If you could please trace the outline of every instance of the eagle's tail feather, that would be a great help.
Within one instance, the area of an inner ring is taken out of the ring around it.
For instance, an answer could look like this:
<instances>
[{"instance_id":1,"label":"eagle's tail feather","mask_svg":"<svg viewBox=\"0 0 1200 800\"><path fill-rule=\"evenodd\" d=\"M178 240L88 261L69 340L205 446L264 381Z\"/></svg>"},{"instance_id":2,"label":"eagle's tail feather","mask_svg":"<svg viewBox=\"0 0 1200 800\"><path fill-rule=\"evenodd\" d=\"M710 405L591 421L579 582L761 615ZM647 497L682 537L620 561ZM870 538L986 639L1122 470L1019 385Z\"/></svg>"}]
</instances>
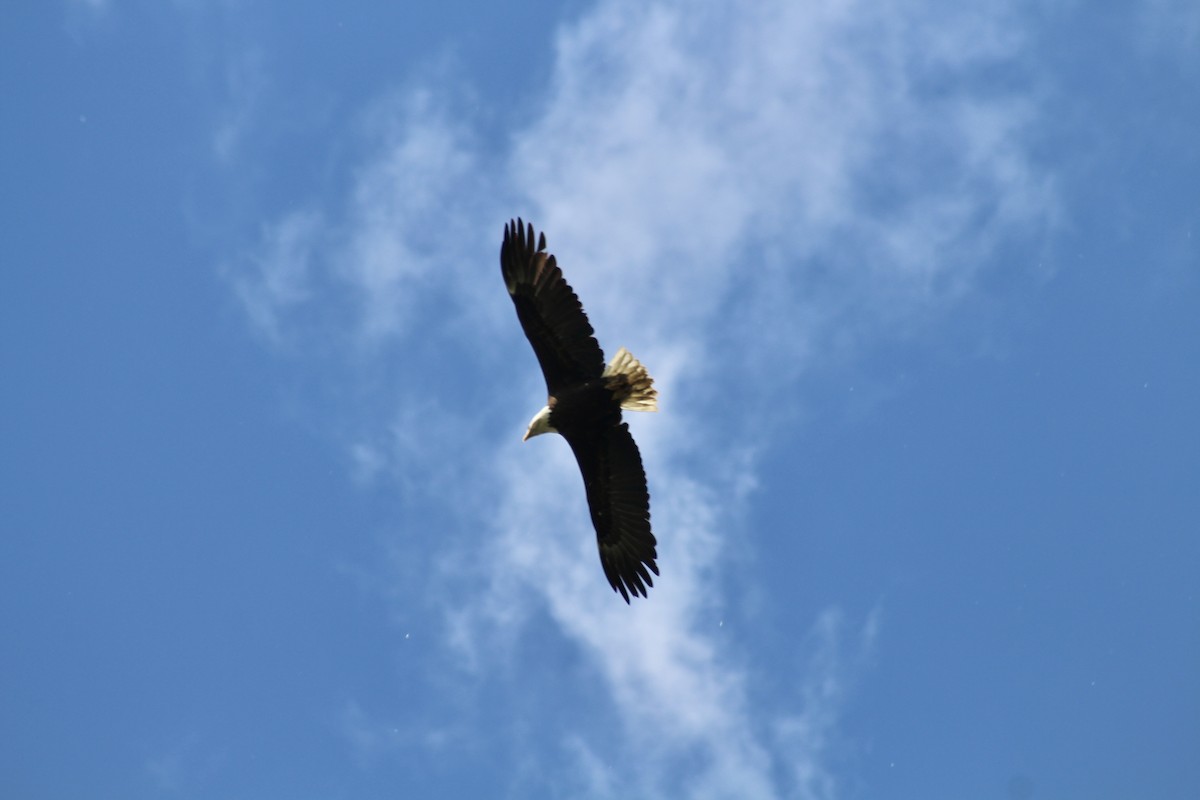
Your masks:
<instances>
[{"instance_id":1,"label":"eagle's tail feather","mask_svg":"<svg viewBox=\"0 0 1200 800\"><path fill-rule=\"evenodd\" d=\"M620 402L622 408L635 411L657 411L657 390L653 388L653 379L645 368L629 351L622 347L617 352L603 372L603 377L617 380L609 380L608 385Z\"/></svg>"}]
</instances>

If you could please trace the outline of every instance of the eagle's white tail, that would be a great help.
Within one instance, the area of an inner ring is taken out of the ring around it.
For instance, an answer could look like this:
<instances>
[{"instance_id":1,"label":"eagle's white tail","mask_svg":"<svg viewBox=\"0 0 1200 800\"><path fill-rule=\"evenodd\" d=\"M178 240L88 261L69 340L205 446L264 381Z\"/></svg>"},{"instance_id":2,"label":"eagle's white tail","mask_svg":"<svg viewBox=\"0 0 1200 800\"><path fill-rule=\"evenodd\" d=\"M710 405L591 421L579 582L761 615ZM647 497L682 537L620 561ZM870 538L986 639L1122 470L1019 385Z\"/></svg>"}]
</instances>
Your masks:
<instances>
[{"instance_id":1,"label":"eagle's white tail","mask_svg":"<svg viewBox=\"0 0 1200 800\"><path fill-rule=\"evenodd\" d=\"M646 369L629 351L622 347L617 352L603 372L605 378L621 376L625 379L621 383L625 386L615 385L611 386L619 395L624 394L620 402L622 408L635 411L657 411L657 390L653 388L653 380Z\"/></svg>"}]
</instances>

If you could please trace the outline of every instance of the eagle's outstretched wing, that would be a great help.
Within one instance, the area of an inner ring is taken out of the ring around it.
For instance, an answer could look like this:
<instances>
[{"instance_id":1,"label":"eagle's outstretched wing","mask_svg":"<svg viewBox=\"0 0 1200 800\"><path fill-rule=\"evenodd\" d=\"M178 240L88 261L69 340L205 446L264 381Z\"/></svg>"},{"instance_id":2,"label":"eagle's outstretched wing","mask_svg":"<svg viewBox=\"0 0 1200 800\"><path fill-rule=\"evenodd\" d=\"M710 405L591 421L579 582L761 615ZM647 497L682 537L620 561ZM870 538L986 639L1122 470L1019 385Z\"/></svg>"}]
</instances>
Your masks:
<instances>
[{"instance_id":1,"label":"eagle's outstretched wing","mask_svg":"<svg viewBox=\"0 0 1200 800\"><path fill-rule=\"evenodd\" d=\"M597 537L601 563L609 583L629 602L630 594L647 596L647 587L654 585L650 573L658 576L656 540L651 530L647 483L639 451L626 423L622 422L587 434L575 434L565 437L573 450L584 480L589 508Z\"/></svg>"},{"instance_id":2,"label":"eagle's outstretched wing","mask_svg":"<svg viewBox=\"0 0 1200 800\"><path fill-rule=\"evenodd\" d=\"M523 329L540 363L550 395L555 395L560 388L580 383L600 376L604 368L603 354L578 298L556 265L555 257L546 253L544 233L539 236L535 248L533 227L519 219L506 225L500 258L503 276Z\"/></svg>"}]
</instances>

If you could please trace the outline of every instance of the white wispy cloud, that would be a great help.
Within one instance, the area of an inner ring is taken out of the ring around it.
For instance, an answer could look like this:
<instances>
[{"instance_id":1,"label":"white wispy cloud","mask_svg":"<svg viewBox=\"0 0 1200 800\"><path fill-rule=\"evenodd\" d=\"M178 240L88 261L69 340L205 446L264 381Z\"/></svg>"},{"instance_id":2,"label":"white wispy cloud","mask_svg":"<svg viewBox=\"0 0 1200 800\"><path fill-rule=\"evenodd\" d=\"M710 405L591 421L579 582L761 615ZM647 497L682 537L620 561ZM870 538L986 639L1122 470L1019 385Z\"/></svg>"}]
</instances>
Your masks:
<instances>
[{"instance_id":1,"label":"white wispy cloud","mask_svg":"<svg viewBox=\"0 0 1200 800\"><path fill-rule=\"evenodd\" d=\"M474 225L478 210L471 199L482 193L475 176L481 171L467 129L454 123L431 91L421 89L383 100L367 115L369 136L379 143L376 157L358 174L347 210L348 225L335 258L339 277L356 295L361 333L370 339L408 334L414 313L435 283L450 280L466 264L451 259L457 255L455 241Z\"/></svg>"},{"instance_id":2,"label":"white wispy cloud","mask_svg":"<svg viewBox=\"0 0 1200 800\"><path fill-rule=\"evenodd\" d=\"M840 783L825 759L847 686L874 637L874 617L857 630L831 610L812 610L816 657L797 677L793 704L768 708L748 690L754 664L723 647L718 632L728 586L740 581L737 539L752 536L737 520L755 483L757 455L782 434L798 377L831 351L850 354L883 334L904 334L968 292L998 244L1035 234L1054 214L1053 182L1030 161L1025 141L1038 112L1037 96L991 85L975 92L977 73L996 73L1022 54L1021 28L999 2L950 7L945 3L642 3L608 0L555 35L557 58L550 92L534 118L495 154L428 89L382 101L374 148L343 204L319 214L301 210L273 226L233 282L253 321L274 338L309 324L309 299L319 283L322 303L342 307L347 337L405 360L402 370L421 379L451 363L467 363L487 377L492 405L481 412L466 401L395 381L400 409L376 424L389 433L348 443L360 476L393 475L468 524L439 537L428 580L442 598L447 643L472 670L485 674L521 658L525 677L537 681L537 659L522 638L530 619L551 620L557 638L585 656L622 728L617 738L580 722L568 731L567 762L580 770L576 788L591 795L835 798ZM518 442L526 416L540 405L538 375L503 295L495 262L500 222L522 212L543 228L609 352L624 344L649 365L661 389L664 414L631 419L647 463L663 575L647 600L626 608L602 580L575 464L560 441ZM470 450L445 481L445 459ZM547 757L544 772L570 772ZM484 487L466 499L461 486Z\"/></svg>"},{"instance_id":3,"label":"white wispy cloud","mask_svg":"<svg viewBox=\"0 0 1200 800\"><path fill-rule=\"evenodd\" d=\"M291 212L279 221L264 228L260 247L241 264L222 267L244 309L257 330L276 344L284 338L283 320L312 298L313 290L311 286L314 252L318 246L324 222L320 214L310 209Z\"/></svg>"},{"instance_id":4,"label":"white wispy cloud","mask_svg":"<svg viewBox=\"0 0 1200 800\"><path fill-rule=\"evenodd\" d=\"M156 793L172 795L191 793L203 785L229 762L229 754L223 747L213 747L198 734L190 733L162 746L163 750L146 759L143 765L143 779Z\"/></svg>"},{"instance_id":5,"label":"white wispy cloud","mask_svg":"<svg viewBox=\"0 0 1200 800\"><path fill-rule=\"evenodd\" d=\"M251 49L227 61L224 70L224 92L226 100L212 139L213 155L221 162L230 162L236 159L246 132L254 126L262 96L267 88L267 70L261 53Z\"/></svg>"}]
</instances>

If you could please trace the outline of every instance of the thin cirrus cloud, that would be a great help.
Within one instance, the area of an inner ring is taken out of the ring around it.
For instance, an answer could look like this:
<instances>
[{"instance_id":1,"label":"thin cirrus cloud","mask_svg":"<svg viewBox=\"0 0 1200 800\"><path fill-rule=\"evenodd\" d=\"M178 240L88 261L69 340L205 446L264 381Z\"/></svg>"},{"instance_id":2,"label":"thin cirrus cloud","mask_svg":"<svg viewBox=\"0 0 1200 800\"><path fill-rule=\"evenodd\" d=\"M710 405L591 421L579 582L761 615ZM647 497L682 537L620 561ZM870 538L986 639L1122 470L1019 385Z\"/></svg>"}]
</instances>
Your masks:
<instances>
[{"instance_id":1,"label":"thin cirrus cloud","mask_svg":"<svg viewBox=\"0 0 1200 800\"><path fill-rule=\"evenodd\" d=\"M579 722L542 766L592 795L677 796L680 784L694 797L834 797L839 787L827 750L843 697L874 641L878 617L854 625L829 608L797 627L813 645L791 705L765 707L747 688L753 665L731 654L719 626L726 589L739 579L731 562L732 537L751 537L737 525L770 431L787 416L769 402L833 349L850 350L922 324L969 291L997 246L1036 236L1055 215L1054 184L1031 160L1026 142L1038 117L1037 93L987 82L1024 54L1020 25L999 2L948 8L943 4L654 3L608 1L557 32L554 74L540 110L497 155L472 136L470 123L428 89L385 99L372 117L377 148L356 172L355 186L340 206L283 215L230 278L251 319L271 338L299 338L336 306L335 324L361 358L384 341L425 369L435 369L451 347L488 376L508 430L485 430L455 400L433 405L420 393L398 391L397 407L360 427L371 432L346 445L361 474L413 487L412 500L451 508L466 532L402 544L437 566L425 581L454 589L442 612L447 649L478 674L521 658L531 617L551 620L556 638L584 655L624 733L616 737ZM510 355L526 346L503 296L494 260L500 223L519 212L543 228L609 352L625 344L650 366L662 393L664 414L631 419L648 467L663 574L648 599L628 608L610 593L599 570L575 465L561 442L517 440L541 390L533 359ZM463 482L494 488L472 506L453 495ZM444 453L472 447L452 482L445 479ZM434 442L403 432L418 418L445 434ZM718 388L732 376L757 388L732 400ZM417 323L445 344L422 355ZM607 772L611 763L637 763L635 776Z\"/></svg>"}]
</instances>

